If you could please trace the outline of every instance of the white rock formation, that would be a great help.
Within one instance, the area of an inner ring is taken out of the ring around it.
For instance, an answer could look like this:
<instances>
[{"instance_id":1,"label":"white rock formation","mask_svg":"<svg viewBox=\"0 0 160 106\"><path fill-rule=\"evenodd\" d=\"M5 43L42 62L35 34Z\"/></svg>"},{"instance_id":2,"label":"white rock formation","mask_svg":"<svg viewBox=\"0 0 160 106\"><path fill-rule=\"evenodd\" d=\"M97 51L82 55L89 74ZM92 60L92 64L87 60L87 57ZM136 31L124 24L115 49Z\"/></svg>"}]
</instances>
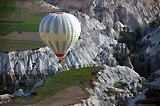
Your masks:
<instances>
[{"instance_id":1,"label":"white rock formation","mask_svg":"<svg viewBox=\"0 0 160 106\"><path fill-rule=\"evenodd\" d=\"M154 29L141 39L143 40L141 41L145 42L149 42L149 45L147 45L151 47L150 48L148 52L149 55L151 56L155 56L158 52L159 49L160 51L160 35L159 37L160 33L160 26L158 26L158 27Z\"/></svg>"},{"instance_id":2,"label":"white rock formation","mask_svg":"<svg viewBox=\"0 0 160 106\"><path fill-rule=\"evenodd\" d=\"M90 3L95 10L102 10L102 19L104 16L103 22L107 23L110 18L111 20L110 22L114 22L119 21L124 24L128 26L130 26L134 29L139 26L144 25L148 23L156 18L156 15L158 15L160 11L160 4L154 0L144 0L146 1L138 0L89 0ZM105 17L108 17L106 21ZM108 11L103 11L103 10L107 10ZM110 23L109 24L112 26L112 24Z\"/></svg>"},{"instance_id":3,"label":"white rock formation","mask_svg":"<svg viewBox=\"0 0 160 106\"><path fill-rule=\"evenodd\" d=\"M0 95L0 105L4 103L6 103L10 101L11 101L11 99L13 96L9 94L3 94L5 95Z\"/></svg>"},{"instance_id":4,"label":"white rock formation","mask_svg":"<svg viewBox=\"0 0 160 106\"><path fill-rule=\"evenodd\" d=\"M153 81L148 84L151 86L160 86L160 70L156 70L154 74L152 75L153 77Z\"/></svg>"},{"instance_id":5,"label":"white rock formation","mask_svg":"<svg viewBox=\"0 0 160 106\"><path fill-rule=\"evenodd\" d=\"M19 89L19 90L13 93L12 95L15 96L23 96L24 94L22 89Z\"/></svg>"},{"instance_id":6,"label":"white rock formation","mask_svg":"<svg viewBox=\"0 0 160 106\"><path fill-rule=\"evenodd\" d=\"M117 37L117 32L123 31L126 26L129 30L135 29L140 25L144 25L155 19L157 14L160 12L159 5L153 0L144 0L146 1L138 0L140 1L134 0L89 0L92 6L97 9L105 7L103 13L99 13L94 16L96 18L92 18L87 15L76 12L72 12L78 18L81 23L82 28L82 32L78 41L64 59L64 64L59 64L58 59L51 51L48 47L42 48L35 50L17 51L13 51L8 53L4 53L0 52L0 75L10 75L11 82L17 81L15 77L17 75L34 75L39 76L43 75L54 74L67 70L74 68L77 68L107 64L111 66L116 66L116 61L113 55L114 52L113 48L119 48L120 53L122 51L128 52L127 48L122 44L118 44L116 40L112 39ZM113 106L116 104L124 104L134 96L138 93L136 92L142 90L142 86L140 82L142 82L141 78L138 74L128 67L122 66L111 67L104 65L104 70L98 73L98 78L99 82L94 82L94 88L87 88L88 92L92 95L89 99L81 100L84 102L79 105ZM160 49L159 42L159 27L150 33L152 36L148 39L144 36L144 40L150 40L153 44L148 51L149 55L154 55ZM17 95L23 95L28 96L31 92L24 92L23 90L19 90ZM159 84L160 79L156 79L149 84L154 85ZM6 85L6 80L8 77L3 76L2 85ZM48 4L43 3L39 2L45 6L53 7ZM98 22L99 19L103 23ZM42 84L41 82L37 85ZM100 16L103 14L103 17Z\"/></svg>"},{"instance_id":7,"label":"white rock formation","mask_svg":"<svg viewBox=\"0 0 160 106\"><path fill-rule=\"evenodd\" d=\"M125 64L124 65L134 70L134 68L131 61L129 56L128 55L125 61Z\"/></svg>"},{"instance_id":8,"label":"white rock formation","mask_svg":"<svg viewBox=\"0 0 160 106\"><path fill-rule=\"evenodd\" d=\"M59 8L46 2L43 0L39 0L34 2L36 2L36 3L40 5L40 7L42 7L46 9L46 8L53 9L59 9Z\"/></svg>"},{"instance_id":9,"label":"white rock formation","mask_svg":"<svg viewBox=\"0 0 160 106\"><path fill-rule=\"evenodd\" d=\"M78 104L74 105L77 106L94 106L92 105L99 106L112 106L119 105L121 104L126 105L128 100L129 100L140 91L142 90L142 84L139 82L142 82L142 80L140 76L133 70L125 66L122 66L110 67L106 65L103 65L104 70L102 70L99 72L98 73L98 81L93 83L95 87L93 89L91 88L87 88L87 90L90 94L91 95L89 98L89 99L82 100L82 102Z\"/></svg>"},{"instance_id":10,"label":"white rock formation","mask_svg":"<svg viewBox=\"0 0 160 106\"><path fill-rule=\"evenodd\" d=\"M37 82L34 86L31 91L24 91L21 89L20 89L12 94L13 97L20 96L24 96L28 97L32 95L31 94L35 91L35 89L43 85L44 84L44 80L40 80L42 81Z\"/></svg>"},{"instance_id":11,"label":"white rock formation","mask_svg":"<svg viewBox=\"0 0 160 106\"><path fill-rule=\"evenodd\" d=\"M139 100L146 99L146 95L145 97L144 93L141 94L137 96L133 99L132 98L129 102L129 105L127 106L135 106L136 104L135 103Z\"/></svg>"},{"instance_id":12,"label":"white rock formation","mask_svg":"<svg viewBox=\"0 0 160 106\"><path fill-rule=\"evenodd\" d=\"M81 103L72 105L70 106L117 106L113 104L106 101L103 101L98 99L93 96L92 96L87 99L81 101Z\"/></svg>"}]
</instances>

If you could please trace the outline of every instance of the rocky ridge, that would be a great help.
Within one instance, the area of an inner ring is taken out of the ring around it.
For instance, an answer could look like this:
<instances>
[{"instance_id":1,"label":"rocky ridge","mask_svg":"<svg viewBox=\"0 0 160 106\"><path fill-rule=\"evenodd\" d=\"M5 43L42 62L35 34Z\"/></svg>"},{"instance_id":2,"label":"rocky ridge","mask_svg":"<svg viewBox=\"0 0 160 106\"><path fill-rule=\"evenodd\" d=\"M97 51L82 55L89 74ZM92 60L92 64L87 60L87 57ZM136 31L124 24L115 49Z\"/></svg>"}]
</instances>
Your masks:
<instances>
[{"instance_id":1,"label":"rocky ridge","mask_svg":"<svg viewBox=\"0 0 160 106\"><path fill-rule=\"evenodd\" d=\"M21 79L22 83L27 83L22 79L29 79L29 75L44 76L38 80L42 80L46 76L50 74L54 74L74 68L78 68L90 66L96 66L105 64L110 65L108 66L104 65L104 71L97 73L99 74L98 78L100 82L94 82L95 88L87 88L92 95L89 99L83 100L83 104L76 104L79 105L95 105L99 106L104 105L108 106L121 105L122 103L122 106L127 105L128 102L118 102L121 101L131 101L129 105L136 103L131 98L135 96L140 91L142 91L142 81L143 79L139 77L139 75L132 70L126 67L120 66L115 66L118 64L115 58L115 54L120 57L124 53L128 53L128 48L122 43L118 43L115 39L119 38L119 32L124 31L131 32L140 26L144 26L143 29L144 31L142 40L149 42L149 48L142 50L146 51L146 56L157 63L157 66L159 66L159 58L152 59L156 56L159 56L159 48L160 46L158 38L159 32L159 26L149 32L145 32L146 29L150 27L147 25L158 17L159 9L159 4L153 0L140 1L130 0L112 0L109 2L106 0L89 0L92 8L98 12L93 16L89 16L76 11L70 13L74 14L80 21L82 26L82 32L78 41L64 59L64 65L58 64L58 58L52 53L48 47L35 50L19 51L15 51L7 53L0 53L0 68L2 77L1 78L1 85L10 85L14 84L14 87ZM125 88L123 89L115 88L120 84L124 84ZM159 79L155 79L153 83L159 84ZM111 91L115 93L113 95L107 94L107 91ZM145 98L144 93L136 98ZM127 81L127 85L123 83ZM113 66L117 67L108 67ZM120 92L124 92L124 94ZM107 87L110 86L110 88Z\"/></svg>"},{"instance_id":2,"label":"rocky ridge","mask_svg":"<svg viewBox=\"0 0 160 106\"><path fill-rule=\"evenodd\" d=\"M137 26L145 25L151 21L157 19L155 18L159 16L159 1L151 0L144 0L146 1L140 0L89 0L90 2L90 3L95 10L101 10L102 13L100 13L101 15L100 19L101 19L103 23L110 24L111 28L115 22L119 21L123 24L129 26L130 26L134 29L138 27Z\"/></svg>"},{"instance_id":3,"label":"rocky ridge","mask_svg":"<svg viewBox=\"0 0 160 106\"><path fill-rule=\"evenodd\" d=\"M87 88L87 91L90 93L91 97L90 95L89 99L81 100L83 101L79 104L75 104L74 106L78 106L87 105L92 106L93 104L97 106L125 106L129 103L125 102L128 101L136 95L141 91L143 90L142 86L144 81L144 79L139 76L135 71L125 66L122 66L110 67L106 65L103 65L104 70L98 72L98 81L94 82L94 88Z\"/></svg>"}]
</instances>

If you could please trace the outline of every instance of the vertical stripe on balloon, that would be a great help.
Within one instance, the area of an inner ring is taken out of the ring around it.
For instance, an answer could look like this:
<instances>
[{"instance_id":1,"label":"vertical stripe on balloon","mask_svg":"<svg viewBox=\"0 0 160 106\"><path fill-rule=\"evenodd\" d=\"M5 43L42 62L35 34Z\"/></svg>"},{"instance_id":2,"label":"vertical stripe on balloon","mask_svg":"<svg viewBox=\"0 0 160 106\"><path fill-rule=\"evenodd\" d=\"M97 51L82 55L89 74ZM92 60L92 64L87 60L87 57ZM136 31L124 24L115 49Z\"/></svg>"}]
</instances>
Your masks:
<instances>
[{"instance_id":1,"label":"vertical stripe on balloon","mask_svg":"<svg viewBox=\"0 0 160 106\"><path fill-rule=\"evenodd\" d=\"M53 46L51 41L48 41L50 46L51 46L55 53L57 54L57 53Z\"/></svg>"},{"instance_id":2,"label":"vertical stripe on balloon","mask_svg":"<svg viewBox=\"0 0 160 106\"><path fill-rule=\"evenodd\" d=\"M62 52L63 54L66 47L67 41L63 41L63 47Z\"/></svg>"},{"instance_id":3,"label":"vertical stripe on balloon","mask_svg":"<svg viewBox=\"0 0 160 106\"><path fill-rule=\"evenodd\" d=\"M63 28L63 32L66 36L67 30L67 26L64 16L62 16L62 24Z\"/></svg>"},{"instance_id":4,"label":"vertical stripe on balloon","mask_svg":"<svg viewBox=\"0 0 160 106\"><path fill-rule=\"evenodd\" d=\"M73 24L68 15L66 15L66 16L70 23L72 32L72 33L76 32L74 30Z\"/></svg>"},{"instance_id":5,"label":"vertical stripe on balloon","mask_svg":"<svg viewBox=\"0 0 160 106\"><path fill-rule=\"evenodd\" d=\"M55 44L58 51L58 54L60 54L59 42L60 41L56 41Z\"/></svg>"},{"instance_id":6,"label":"vertical stripe on balloon","mask_svg":"<svg viewBox=\"0 0 160 106\"><path fill-rule=\"evenodd\" d=\"M46 33L49 34L50 30L50 26L51 22L54 17L55 16L51 16L48 21L46 27Z\"/></svg>"},{"instance_id":7,"label":"vertical stripe on balloon","mask_svg":"<svg viewBox=\"0 0 160 106\"><path fill-rule=\"evenodd\" d=\"M48 15L41 21L40 26L41 24L41 32L43 32L43 27L45 22L48 18L50 15Z\"/></svg>"},{"instance_id":8,"label":"vertical stripe on balloon","mask_svg":"<svg viewBox=\"0 0 160 106\"><path fill-rule=\"evenodd\" d=\"M57 34L58 34L58 29L59 25L58 27L59 22L58 17L60 16L57 15L55 20L54 23L54 33Z\"/></svg>"}]
</instances>

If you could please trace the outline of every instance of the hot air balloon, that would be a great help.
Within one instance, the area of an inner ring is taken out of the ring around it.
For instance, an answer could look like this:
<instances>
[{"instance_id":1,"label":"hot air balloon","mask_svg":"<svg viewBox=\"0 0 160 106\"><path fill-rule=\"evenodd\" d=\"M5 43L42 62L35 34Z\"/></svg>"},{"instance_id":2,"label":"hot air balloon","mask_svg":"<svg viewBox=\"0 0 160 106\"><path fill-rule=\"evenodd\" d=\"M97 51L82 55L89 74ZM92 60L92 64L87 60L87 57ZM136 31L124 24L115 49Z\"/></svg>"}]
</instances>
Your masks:
<instances>
[{"instance_id":1,"label":"hot air balloon","mask_svg":"<svg viewBox=\"0 0 160 106\"><path fill-rule=\"evenodd\" d=\"M77 18L73 15L68 13L62 12L59 12L55 13L51 13L43 18L39 26L39 30L40 36L42 40L53 52L57 57L61 58L65 56L66 54L71 48L78 39L80 35L81 29L80 23L79 22ZM61 60L60 62L62 62Z\"/></svg>"}]
</instances>

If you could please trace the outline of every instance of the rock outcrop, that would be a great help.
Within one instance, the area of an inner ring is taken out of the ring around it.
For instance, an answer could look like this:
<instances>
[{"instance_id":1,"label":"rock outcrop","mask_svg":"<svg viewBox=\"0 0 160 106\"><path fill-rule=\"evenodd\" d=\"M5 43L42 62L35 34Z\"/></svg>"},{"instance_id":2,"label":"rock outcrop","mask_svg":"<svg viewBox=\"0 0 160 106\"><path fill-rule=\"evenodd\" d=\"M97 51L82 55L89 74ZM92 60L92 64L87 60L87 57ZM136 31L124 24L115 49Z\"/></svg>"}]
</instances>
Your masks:
<instances>
[{"instance_id":1,"label":"rock outcrop","mask_svg":"<svg viewBox=\"0 0 160 106\"><path fill-rule=\"evenodd\" d=\"M88 0L45 0L45 1L58 7L61 9L72 9L73 10L74 9L82 11L82 13L86 13L87 15L92 16L94 15L94 12L92 8L91 7L90 2L89 4Z\"/></svg>"},{"instance_id":2,"label":"rock outcrop","mask_svg":"<svg viewBox=\"0 0 160 106\"><path fill-rule=\"evenodd\" d=\"M131 61L129 56L128 55L125 62L125 66L126 66L134 70L134 68Z\"/></svg>"},{"instance_id":3,"label":"rock outcrop","mask_svg":"<svg viewBox=\"0 0 160 106\"><path fill-rule=\"evenodd\" d=\"M117 62L115 58L116 57L123 59L123 54L128 54L129 50L124 43L118 43L115 39L119 38L120 31L131 32L139 27L143 27L143 35L142 42L147 46L142 51L143 57L147 57L147 60L151 62L156 64L156 68L154 71L159 69L159 58L156 58L159 56L160 44L159 33L160 35L160 28L157 23L157 26L151 30L148 30L149 26L149 23L155 20L159 17L160 9L160 4L154 0L88 0L44 0L58 7L58 8L45 3L48 7L64 9L76 9L80 10L84 13L87 13L88 15L82 13L78 11L74 11L70 12L76 16L79 20L82 27L82 31L78 41L72 48L71 50L64 59L64 64L59 64L58 59L52 52L48 47L40 48L36 50L14 51L8 53L0 52L0 86L4 86L11 87L9 93L16 90L15 95L28 96L32 93L30 92L26 92L22 90L17 88L13 89L13 87L20 83L21 84L29 85L29 79L34 76L36 76L37 82L44 79L48 75L55 74L74 68L79 68L91 66L98 66L103 65L104 70L98 72L98 81L93 83L88 87L86 87L88 92L92 95L91 97L82 101L82 103L75 105L94 105L99 106L103 105L108 106L116 106L114 105L122 106L127 105L128 101L130 101L129 105L134 104L137 100L146 98L145 95L145 91L142 86L143 80L134 70L129 68L133 68L128 58L125 66L117 66ZM156 71L155 78L148 84L144 87L155 86L159 86L159 71ZM144 91L134 99L131 98L135 96L142 90ZM10 100L10 96L5 96L9 99L4 99L4 101ZM96 14L94 14L93 9L94 9Z\"/></svg>"},{"instance_id":4,"label":"rock outcrop","mask_svg":"<svg viewBox=\"0 0 160 106\"><path fill-rule=\"evenodd\" d=\"M159 99L160 93L160 70L156 70L149 78L149 82L147 82L149 83L145 82L143 87L144 87L142 92L134 98L129 101L129 106L135 106L135 104L154 104L158 106L160 104L159 100L160 102L160 97Z\"/></svg>"},{"instance_id":5,"label":"rock outcrop","mask_svg":"<svg viewBox=\"0 0 160 106\"><path fill-rule=\"evenodd\" d=\"M141 26L145 26L150 22L156 19L159 15L160 9L159 10L160 6L159 1L153 0L144 0L146 1L140 0L137 1L133 0L44 0L47 2L57 6L60 8L65 9L76 9L80 10L84 13L88 14L89 16L94 17L98 20L103 23L108 27L112 28L115 22L120 22L124 25L126 25L127 29L131 31L133 29L135 29ZM93 14L96 13L96 15Z\"/></svg>"},{"instance_id":6,"label":"rock outcrop","mask_svg":"<svg viewBox=\"0 0 160 106\"><path fill-rule=\"evenodd\" d=\"M90 3L94 9L100 11L100 14L96 14L98 15L101 17L103 21L104 22L110 24L111 27L115 21L116 22L119 21L125 25L130 26L134 29L140 26L146 25L146 24L155 19L158 14L159 16L160 8L159 10L160 5L159 2L158 2L154 0L144 0L146 1L140 0L137 1L133 0L89 0L90 2ZM103 15L103 17L100 16L102 13ZM106 18L107 16L107 20L103 20ZM110 23L108 23L109 21L110 20L111 20Z\"/></svg>"},{"instance_id":7,"label":"rock outcrop","mask_svg":"<svg viewBox=\"0 0 160 106\"><path fill-rule=\"evenodd\" d=\"M5 95L0 95L0 105L4 103L8 103L6 102L12 101L10 100L14 97L12 95L8 94L3 94Z\"/></svg>"},{"instance_id":8,"label":"rock outcrop","mask_svg":"<svg viewBox=\"0 0 160 106\"><path fill-rule=\"evenodd\" d=\"M104 70L98 72L98 77L97 82L94 82L94 88L91 87L87 88L87 91L92 95L88 98L90 99L81 100L83 101L79 104L73 105L76 106L86 105L91 106L93 105L98 106L126 106L129 100L133 97L138 94L139 91L142 91L142 85L143 79L133 70L127 67L123 66L110 67L106 65L103 65Z\"/></svg>"},{"instance_id":9,"label":"rock outcrop","mask_svg":"<svg viewBox=\"0 0 160 106\"><path fill-rule=\"evenodd\" d=\"M160 35L159 37L160 33L160 24L158 20L156 21L155 21L154 25L150 26L150 30L149 28L147 34L143 37L141 41L145 48L143 50L144 52L143 53L146 59L151 66L151 73L153 73L157 70L160 69ZM157 21L157 25L156 23Z\"/></svg>"}]
</instances>

